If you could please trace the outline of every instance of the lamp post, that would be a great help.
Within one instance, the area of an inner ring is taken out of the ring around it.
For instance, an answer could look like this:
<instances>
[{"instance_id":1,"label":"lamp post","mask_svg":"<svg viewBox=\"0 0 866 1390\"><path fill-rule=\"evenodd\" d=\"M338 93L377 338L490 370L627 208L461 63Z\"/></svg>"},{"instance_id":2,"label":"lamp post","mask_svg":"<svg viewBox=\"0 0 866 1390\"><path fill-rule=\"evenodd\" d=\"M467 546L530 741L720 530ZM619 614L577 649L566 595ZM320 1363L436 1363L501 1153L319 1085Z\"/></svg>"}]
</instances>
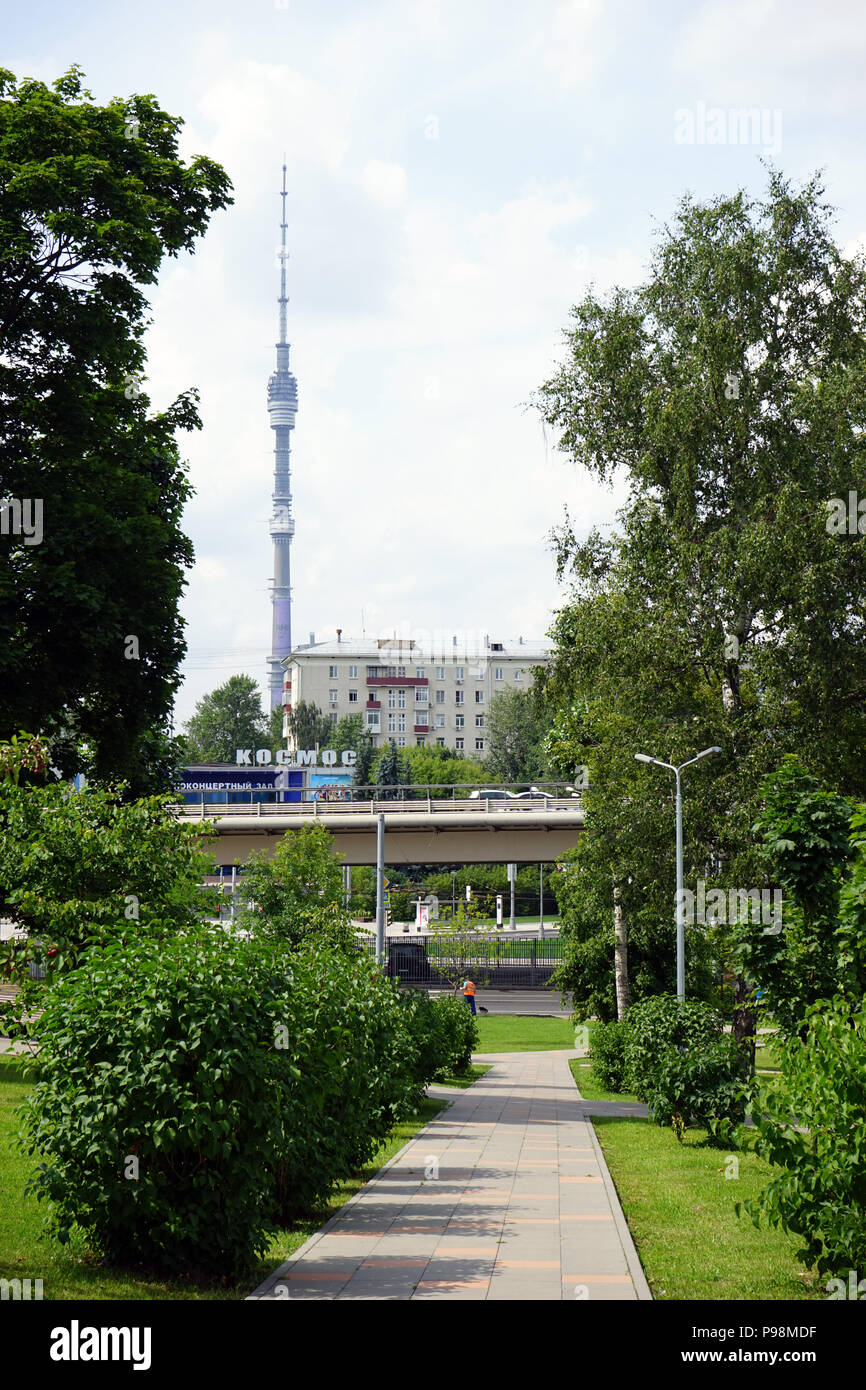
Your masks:
<instances>
[{"instance_id":1,"label":"lamp post","mask_svg":"<svg viewBox=\"0 0 866 1390\"><path fill-rule=\"evenodd\" d=\"M676 792L676 911L677 995L679 1000L685 1000L685 956L683 870L682 795L680 775L683 769L705 757L723 751L720 747L715 746L704 750L677 767L645 754L638 753L634 755L636 760L657 765L673 772L675 776Z\"/></svg>"}]
</instances>

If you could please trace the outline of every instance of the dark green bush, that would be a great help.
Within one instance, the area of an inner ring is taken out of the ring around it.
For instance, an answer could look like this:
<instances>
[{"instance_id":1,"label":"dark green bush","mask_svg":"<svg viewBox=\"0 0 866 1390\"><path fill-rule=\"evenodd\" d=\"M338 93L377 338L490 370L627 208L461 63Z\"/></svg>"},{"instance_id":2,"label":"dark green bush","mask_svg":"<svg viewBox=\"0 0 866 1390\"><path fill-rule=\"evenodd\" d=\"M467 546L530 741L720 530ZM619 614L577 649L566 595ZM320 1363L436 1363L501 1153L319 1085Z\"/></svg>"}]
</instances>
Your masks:
<instances>
[{"instance_id":1,"label":"dark green bush","mask_svg":"<svg viewBox=\"0 0 866 1390\"><path fill-rule=\"evenodd\" d=\"M478 1033L476 1021L463 1001L444 995L432 1000L420 991L409 991L403 995L403 1007L406 1027L412 1043L414 1054L411 1069L419 1094L428 1083L454 1072L465 1072L471 1063L471 1055L478 1045Z\"/></svg>"},{"instance_id":2,"label":"dark green bush","mask_svg":"<svg viewBox=\"0 0 866 1390\"><path fill-rule=\"evenodd\" d=\"M196 939L180 937L157 946L145 939L88 951L81 967L62 977L46 998L36 1083L24 1108L29 1151L41 1159L32 1187L53 1204L51 1223L63 1243L76 1222L99 1252L112 1261L237 1272L264 1249L274 1213L265 1174L276 1158L289 1102L263 1035L276 1000L291 991L292 973L275 953L219 935ZM298 1098L297 1121L305 1118Z\"/></svg>"},{"instance_id":3,"label":"dark green bush","mask_svg":"<svg viewBox=\"0 0 866 1390\"><path fill-rule=\"evenodd\" d=\"M310 942L291 957L294 978L291 996L285 999L282 1041L288 1036L288 1049L282 1053L286 1068L280 1077L290 1100L300 1091L307 1107L303 1125L286 1127L281 1138L281 1156L277 1168L277 1205L283 1221L325 1199L336 1182L367 1162L395 1123L411 1111L418 1098L413 1073L415 1050L395 984L383 977L367 957L325 944Z\"/></svg>"},{"instance_id":4,"label":"dark green bush","mask_svg":"<svg viewBox=\"0 0 866 1390\"><path fill-rule=\"evenodd\" d=\"M437 1074L447 1074L450 1070L458 1073L465 1072L469 1068L473 1051L477 1050L479 1042L477 1022L464 1001L449 995L442 995L434 1001L434 1006L443 1025L445 1034L446 1056Z\"/></svg>"},{"instance_id":5,"label":"dark green bush","mask_svg":"<svg viewBox=\"0 0 866 1390\"><path fill-rule=\"evenodd\" d=\"M157 944L144 940L90 950L82 967L62 977L46 999L36 1083L24 1111L28 1148L42 1160L33 1181L37 1194L52 1201L52 1224L63 1241L75 1222L108 1260L239 1274L266 1247L269 1233L292 1213L325 1198L337 1181L365 1162L415 1097L411 1071L413 1047L399 1009L397 991L364 957L317 944L291 956L278 941L232 938L218 929Z\"/></svg>"},{"instance_id":6,"label":"dark green bush","mask_svg":"<svg viewBox=\"0 0 866 1390\"><path fill-rule=\"evenodd\" d=\"M846 1279L849 1270L866 1271L866 1124L866 1007L862 1003L852 1018L851 1000L839 997L815 1005L808 1017L806 1038L785 1040L782 1051L783 1076L772 1080L755 1117L755 1128L741 1132L744 1141L780 1171L759 1197L743 1204L757 1226L762 1218L803 1238L804 1246L797 1255L817 1271Z\"/></svg>"},{"instance_id":7,"label":"dark green bush","mask_svg":"<svg viewBox=\"0 0 866 1390\"><path fill-rule=\"evenodd\" d=\"M593 1029L590 1047L591 1073L594 1078L605 1090L615 1093L628 1091L626 1048L628 1035L628 1021L614 1021L607 1023L597 1023Z\"/></svg>"},{"instance_id":8,"label":"dark green bush","mask_svg":"<svg viewBox=\"0 0 866 1390\"><path fill-rule=\"evenodd\" d=\"M644 1090L644 1097L657 1124L664 1126L672 1124L681 1139L684 1127L695 1125L713 1127L715 1121L723 1120L732 1124L741 1123L745 1117L745 1106L741 1055L735 1039L724 1034L713 1041L693 1044L686 1050L671 1048L662 1053Z\"/></svg>"},{"instance_id":9,"label":"dark green bush","mask_svg":"<svg viewBox=\"0 0 866 1390\"><path fill-rule=\"evenodd\" d=\"M706 1004L695 1001L680 1001L676 996L658 995L633 1005L629 1012L626 1048L626 1070L629 1086L642 1100L647 1101L668 1052L672 1050L682 1052L711 1045L722 1037L723 1021L720 1015Z\"/></svg>"}]
</instances>

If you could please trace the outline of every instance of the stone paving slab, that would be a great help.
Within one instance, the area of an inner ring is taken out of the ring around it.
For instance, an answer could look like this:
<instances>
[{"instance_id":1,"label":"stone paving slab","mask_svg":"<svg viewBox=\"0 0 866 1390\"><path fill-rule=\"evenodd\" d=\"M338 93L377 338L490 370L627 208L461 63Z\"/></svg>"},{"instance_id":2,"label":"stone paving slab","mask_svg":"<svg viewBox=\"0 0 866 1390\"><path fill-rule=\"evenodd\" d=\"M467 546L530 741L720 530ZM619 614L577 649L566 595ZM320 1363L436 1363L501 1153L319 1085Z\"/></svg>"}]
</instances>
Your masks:
<instances>
[{"instance_id":1,"label":"stone paving slab","mask_svg":"<svg viewBox=\"0 0 866 1390\"><path fill-rule=\"evenodd\" d=\"M249 1296L252 1300L594 1300L647 1300L652 1298L591 1122L568 1068L569 1051L484 1054L493 1069L466 1091L448 1093L449 1107L420 1131L360 1192Z\"/></svg>"}]
</instances>

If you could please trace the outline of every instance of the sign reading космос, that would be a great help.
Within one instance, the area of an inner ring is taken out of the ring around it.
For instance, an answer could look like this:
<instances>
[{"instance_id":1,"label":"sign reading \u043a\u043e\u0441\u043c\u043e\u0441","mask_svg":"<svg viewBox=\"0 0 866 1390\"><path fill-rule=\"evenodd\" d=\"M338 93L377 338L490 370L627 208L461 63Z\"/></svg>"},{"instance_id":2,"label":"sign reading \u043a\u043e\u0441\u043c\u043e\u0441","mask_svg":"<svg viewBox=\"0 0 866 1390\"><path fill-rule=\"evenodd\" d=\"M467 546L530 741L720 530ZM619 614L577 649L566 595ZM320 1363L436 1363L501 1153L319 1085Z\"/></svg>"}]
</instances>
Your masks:
<instances>
[{"instance_id":1,"label":"sign reading \u043a\u043e\u0441\u043c\u043e\u0441","mask_svg":"<svg viewBox=\"0 0 866 1390\"><path fill-rule=\"evenodd\" d=\"M347 749L340 754L331 749L317 750L299 750L277 749L275 759L270 749L236 749L236 764L240 766L250 766L254 763L260 766L277 765L316 766L320 760L322 766L334 766L339 759L344 766L352 766L356 760L356 751Z\"/></svg>"}]
</instances>

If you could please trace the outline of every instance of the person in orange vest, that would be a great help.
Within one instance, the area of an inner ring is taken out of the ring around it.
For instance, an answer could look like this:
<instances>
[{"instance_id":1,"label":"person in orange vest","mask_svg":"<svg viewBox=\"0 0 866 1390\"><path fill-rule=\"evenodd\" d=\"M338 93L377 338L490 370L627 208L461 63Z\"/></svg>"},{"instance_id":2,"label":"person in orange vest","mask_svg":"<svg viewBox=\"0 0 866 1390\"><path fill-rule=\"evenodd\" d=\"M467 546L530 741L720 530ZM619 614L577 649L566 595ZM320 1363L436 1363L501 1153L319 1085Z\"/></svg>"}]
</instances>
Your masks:
<instances>
[{"instance_id":1,"label":"person in orange vest","mask_svg":"<svg viewBox=\"0 0 866 1390\"><path fill-rule=\"evenodd\" d=\"M463 985L463 990L464 998L474 1017L476 1013L475 995L476 989L475 984L469 978L465 978Z\"/></svg>"}]
</instances>

